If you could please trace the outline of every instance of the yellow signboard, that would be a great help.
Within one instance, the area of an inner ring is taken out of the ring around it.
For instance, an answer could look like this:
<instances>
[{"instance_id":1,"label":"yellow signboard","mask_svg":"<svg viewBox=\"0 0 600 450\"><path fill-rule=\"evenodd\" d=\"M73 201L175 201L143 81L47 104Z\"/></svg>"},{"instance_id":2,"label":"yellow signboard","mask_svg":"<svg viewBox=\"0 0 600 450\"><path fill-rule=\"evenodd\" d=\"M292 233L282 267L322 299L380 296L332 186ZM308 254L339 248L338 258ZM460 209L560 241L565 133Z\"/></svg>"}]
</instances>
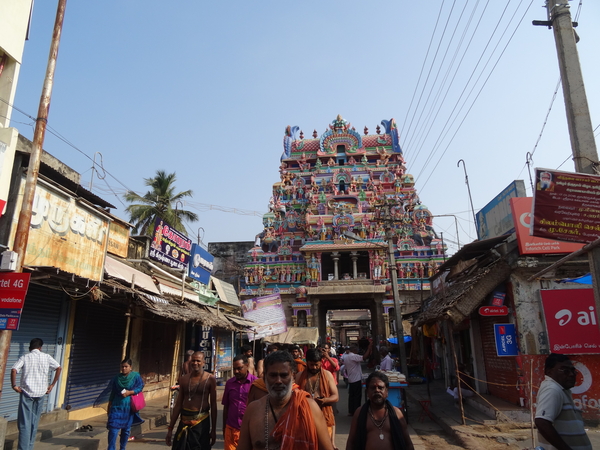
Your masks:
<instances>
[{"instance_id":1,"label":"yellow signboard","mask_svg":"<svg viewBox=\"0 0 600 450\"><path fill-rule=\"evenodd\" d=\"M123 258L127 258L128 253L129 233L129 227L113 220L110 224L108 239L108 243L107 252Z\"/></svg>"},{"instance_id":2,"label":"yellow signboard","mask_svg":"<svg viewBox=\"0 0 600 450\"><path fill-rule=\"evenodd\" d=\"M110 219L98 210L45 182L38 180L33 205L31 223L24 265L33 266L52 266L81 277L99 281L102 277ZM18 214L14 215L10 242L14 242L18 219ZM22 201L25 182L24 176L21 181L19 203ZM17 212L22 207L18 204Z\"/></svg>"}]
</instances>

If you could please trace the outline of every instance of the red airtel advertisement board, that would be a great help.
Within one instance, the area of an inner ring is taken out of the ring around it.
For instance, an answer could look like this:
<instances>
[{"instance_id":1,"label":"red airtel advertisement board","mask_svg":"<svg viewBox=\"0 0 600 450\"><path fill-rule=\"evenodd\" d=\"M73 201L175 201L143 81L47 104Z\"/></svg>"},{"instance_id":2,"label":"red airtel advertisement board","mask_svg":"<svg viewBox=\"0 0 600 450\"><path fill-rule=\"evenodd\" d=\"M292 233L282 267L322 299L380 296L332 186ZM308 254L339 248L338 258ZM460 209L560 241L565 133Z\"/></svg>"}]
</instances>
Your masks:
<instances>
[{"instance_id":1,"label":"red airtel advertisement board","mask_svg":"<svg viewBox=\"0 0 600 450\"><path fill-rule=\"evenodd\" d=\"M532 234L539 237L575 242L587 243L595 241L600 235L600 176L577 173L563 172L546 169L536 169L536 186L534 192Z\"/></svg>"},{"instance_id":2,"label":"red airtel advertisement board","mask_svg":"<svg viewBox=\"0 0 600 450\"><path fill-rule=\"evenodd\" d=\"M29 284L30 278L30 273L8 273L0 273L0 330L18 330L21 314Z\"/></svg>"},{"instance_id":3,"label":"red airtel advertisement board","mask_svg":"<svg viewBox=\"0 0 600 450\"><path fill-rule=\"evenodd\" d=\"M556 290L540 290L551 352L569 354L600 354L600 329L597 322L593 289L560 289Z\"/></svg>"}]
</instances>

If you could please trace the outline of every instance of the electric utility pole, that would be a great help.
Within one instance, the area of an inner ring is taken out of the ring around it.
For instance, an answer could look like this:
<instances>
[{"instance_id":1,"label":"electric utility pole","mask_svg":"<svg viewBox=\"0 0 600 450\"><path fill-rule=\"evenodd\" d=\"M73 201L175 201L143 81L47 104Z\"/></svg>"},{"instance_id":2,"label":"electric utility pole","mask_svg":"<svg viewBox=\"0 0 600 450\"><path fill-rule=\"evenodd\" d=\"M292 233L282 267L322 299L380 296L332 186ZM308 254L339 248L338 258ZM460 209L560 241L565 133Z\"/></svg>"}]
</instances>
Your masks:
<instances>
[{"instance_id":1,"label":"electric utility pole","mask_svg":"<svg viewBox=\"0 0 600 450\"><path fill-rule=\"evenodd\" d=\"M32 148L30 156L22 204L19 216L13 250L18 254L16 272L22 272L23 262L25 257L32 214L32 210L46 128L58 52L67 0L59 0L44 82L38 110ZM12 335L12 330L0 330L0 380L4 379Z\"/></svg>"},{"instance_id":2,"label":"electric utility pole","mask_svg":"<svg viewBox=\"0 0 600 450\"><path fill-rule=\"evenodd\" d=\"M576 44L578 40L574 30L569 6L567 0L547 0L546 5L548 18L548 22L534 21L534 25L546 25L553 29L555 39L564 96L566 112L575 168L576 172L598 175L599 171L598 156L582 73ZM596 248L588 252L588 256L592 278L598 320L600 324L600 290L599 285L600 271L600 248Z\"/></svg>"}]
</instances>

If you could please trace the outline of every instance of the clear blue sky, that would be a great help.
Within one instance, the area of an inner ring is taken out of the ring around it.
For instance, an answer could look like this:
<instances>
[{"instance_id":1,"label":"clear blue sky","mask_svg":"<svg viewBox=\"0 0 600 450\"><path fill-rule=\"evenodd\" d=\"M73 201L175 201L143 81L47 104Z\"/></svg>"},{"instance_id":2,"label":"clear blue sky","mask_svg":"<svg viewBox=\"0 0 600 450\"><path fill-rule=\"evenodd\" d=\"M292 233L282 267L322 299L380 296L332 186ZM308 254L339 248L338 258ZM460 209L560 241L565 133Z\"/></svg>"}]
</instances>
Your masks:
<instances>
[{"instance_id":1,"label":"clear blue sky","mask_svg":"<svg viewBox=\"0 0 600 450\"><path fill-rule=\"evenodd\" d=\"M466 162L475 210L479 210L514 179L524 179L530 192L525 153L533 152L560 76L552 30L532 26L530 21L547 19L542 1L455 1L383 2L379 1L227 2L134 0L93 2L69 1L67 7L48 124L88 157L47 133L45 149L82 174L82 185L89 186L93 153L101 151L107 175L104 181L95 178L93 191L119 207L114 213L126 219L120 199L126 188L145 193L143 178L153 176L158 169L178 173L177 190L193 189L195 195L185 206L199 214L200 221L187 227L193 237L202 226L205 242L251 240L262 228L260 217L206 210L206 205L266 213L272 183L279 181L278 169L285 126L298 125L308 137L315 128L320 135L339 113L361 132L366 125L373 132L382 119L395 118L401 131L401 145L421 198L434 214L458 215L461 245L476 238L462 168L456 165L460 158ZM55 0L36 1L30 37L26 46L14 105L32 116L36 115L57 4ZM600 65L598 56L600 4L585 0L578 18L579 51L594 128L600 124ZM571 153L562 94L559 90L532 162L536 167L558 168ZM449 241L457 240L453 218L435 218L435 226ZM34 131L29 119L14 110L12 124L30 139ZM570 158L560 169L575 170ZM571 2L573 18L579 10L579 3Z\"/></svg>"}]
</instances>

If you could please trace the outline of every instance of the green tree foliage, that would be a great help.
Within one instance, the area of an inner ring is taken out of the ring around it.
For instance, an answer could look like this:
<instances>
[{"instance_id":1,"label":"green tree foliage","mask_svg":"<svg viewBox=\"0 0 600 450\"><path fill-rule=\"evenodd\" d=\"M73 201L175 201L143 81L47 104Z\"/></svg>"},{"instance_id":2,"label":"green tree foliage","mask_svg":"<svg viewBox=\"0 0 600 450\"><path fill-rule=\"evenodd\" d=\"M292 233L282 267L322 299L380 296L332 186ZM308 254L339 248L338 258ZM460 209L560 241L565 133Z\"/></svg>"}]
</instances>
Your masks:
<instances>
[{"instance_id":1,"label":"green tree foliage","mask_svg":"<svg viewBox=\"0 0 600 450\"><path fill-rule=\"evenodd\" d=\"M155 219L159 217L166 221L170 226L186 235L188 235L182 222L183 218L195 223L198 219L197 214L183 209L183 198L192 196L192 190L175 193L176 173L168 174L164 171L158 170L155 177L144 179L145 184L151 189L142 196L132 191L128 191L123 197L130 204L126 209L130 216L130 221L134 226L134 233L152 235Z\"/></svg>"}]
</instances>

